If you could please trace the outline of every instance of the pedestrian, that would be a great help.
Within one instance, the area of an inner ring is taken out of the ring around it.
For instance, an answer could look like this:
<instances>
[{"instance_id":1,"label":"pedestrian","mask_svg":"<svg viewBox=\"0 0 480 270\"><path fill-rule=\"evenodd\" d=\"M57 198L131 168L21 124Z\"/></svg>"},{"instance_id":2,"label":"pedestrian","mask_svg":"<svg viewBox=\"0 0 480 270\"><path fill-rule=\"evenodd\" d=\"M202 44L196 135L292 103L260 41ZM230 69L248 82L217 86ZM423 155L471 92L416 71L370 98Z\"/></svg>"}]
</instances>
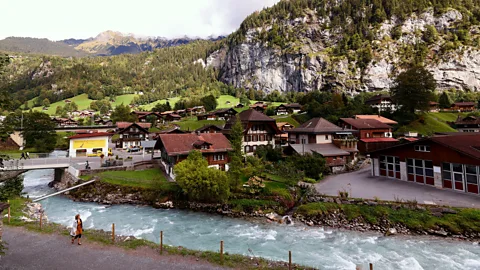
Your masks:
<instances>
[{"instance_id":1,"label":"pedestrian","mask_svg":"<svg viewBox=\"0 0 480 270\"><path fill-rule=\"evenodd\" d=\"M26 159L24 151L23 153L22 151L20 161L23 157L23 159Z\"/></svg>"},{"instance_id":2,"label":"pedestrian","mask_svg":"<svg viewBox=\"0 0 480 270\"><path fill-rule=\"evenodd\" d=\"M30 157L29 152L26 152L26 158L30 159Z\"/></svg>"},{"instance_id":3,"label":"pedestrian","mask_svg":"<svg viewBox=\"0 0 480 270\"><path fill-rule=\"evenodd\" d=\"M90 169L89 163L87 159L85 166L85 169L88 170Z\"/></svg>"},{"instance_id":4,"label":"pedestrian","mask_svg":"<svg viewBox=\"0 0 480 270\"><path fill-rule=\"evenodd\" d=\"M77 214L75 217L70 234L72 236L71 243L74 244L75 239L78 239L78 245L81 245L81 240L83 229L83 222L80 217L80 214Z\"/></svg>"}]
</instances>

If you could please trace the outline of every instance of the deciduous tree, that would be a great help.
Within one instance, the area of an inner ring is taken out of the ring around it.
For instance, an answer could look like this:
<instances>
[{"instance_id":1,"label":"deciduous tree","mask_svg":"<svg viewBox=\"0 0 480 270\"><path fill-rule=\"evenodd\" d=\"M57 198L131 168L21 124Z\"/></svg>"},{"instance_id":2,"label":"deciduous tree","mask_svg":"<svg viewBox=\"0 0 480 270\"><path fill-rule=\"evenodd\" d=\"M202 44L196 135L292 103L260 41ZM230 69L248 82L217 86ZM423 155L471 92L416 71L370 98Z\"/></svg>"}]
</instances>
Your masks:
<instances>
[{"instance_id":1,"label":"deciduous tree","mask_svg":"<svg viewBox=\"0 0 480 270\"><path fill-rule=\"evenodd\" d=\"M212 168L208 168L208 162L202 157L202 153L199 151L192 151L189 155L187 159L181 162L175 166L176 181L182 189L186 196L191 200L206 202L224 202L228 199L230 191L226 172Z\"/></svg>"},{"instance_id":2,"label":"deciduous tree","mask_svg":"<svg viewBox=\"0 0 480 270\"><path fill-rule=\"evenodd\" d=\"M240 182L240 178L242 174L243 165L242 144L244 134L244 130L240 119L237 114L234 125L232 127L231 133L229 137L231 145L233 150L229 153L230 161L230 165L228 173L230 181L230 185L233 190L238 189Z\"/></svg>"},{"instance_id":3,"label":"deciduous tree","mask_svg":"<svg viewBox=\"0 0 480 270\"><path fill-rule=\"evenodd\" d=\"M394 81L394 85L391 91L392 98L396 101L403 111L413 114L416 110L423 111L427 111L429 108L429 103L432 99L434 91L436 87L436 81L431 73L422 66L413 66L413 67L399 74Z\"/></svg>"}]
</instances>

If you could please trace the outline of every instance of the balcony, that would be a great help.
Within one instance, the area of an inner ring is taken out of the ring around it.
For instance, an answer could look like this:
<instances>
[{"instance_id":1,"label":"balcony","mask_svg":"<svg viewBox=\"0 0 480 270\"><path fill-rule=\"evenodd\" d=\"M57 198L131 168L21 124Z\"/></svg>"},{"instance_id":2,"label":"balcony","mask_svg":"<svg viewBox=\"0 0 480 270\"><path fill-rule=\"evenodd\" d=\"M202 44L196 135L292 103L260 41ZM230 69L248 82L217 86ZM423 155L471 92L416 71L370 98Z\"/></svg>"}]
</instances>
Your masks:
<instances>
[{"instance_id":1,"label":"balcony","mask_svg":"<svg viewBox=\"0 0 480 270\"><path fill-rule=\"evenodd\" d=\"M333 139L333 144L339 148L343 150L357 150L357 144L358 140L355 138L335 138L337 139Z\"/></svg>"}]
</instances>

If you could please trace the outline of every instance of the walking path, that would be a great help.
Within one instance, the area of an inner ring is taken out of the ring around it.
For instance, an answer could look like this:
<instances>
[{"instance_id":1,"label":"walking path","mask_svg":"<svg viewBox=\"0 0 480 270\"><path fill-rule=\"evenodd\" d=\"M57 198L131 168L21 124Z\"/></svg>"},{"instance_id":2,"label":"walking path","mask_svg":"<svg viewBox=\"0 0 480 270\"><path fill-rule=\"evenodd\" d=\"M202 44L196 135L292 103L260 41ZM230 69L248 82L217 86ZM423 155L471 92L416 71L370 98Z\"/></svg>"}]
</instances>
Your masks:
<instances>
[{"instance_id":1,"label":"walking path","mask_svg":"<svg viewBox=\"0 0 480 270\"><path fill-rule=\"evenodd\" d=\"M128 251L118 247L104 246L94 243L89 242L88 239L83 239L81 247L77 244L71 245L69 237L53 234L40 234L28 231L22 228L4 226L3 239L8 243L6 255L0 257L0 269L5 270L12 270L16 269L29 270L47 269L52 270L61 270L65 269L74 270L82 270L99 269L106 270L137 269L141 270L162 269L197 270L224 269L219 267L213 266L207 262L202 261L198 261L193 257L187 257L172 255L160 255L150 248L142 248Z\"/></svg>"}]
</instances>

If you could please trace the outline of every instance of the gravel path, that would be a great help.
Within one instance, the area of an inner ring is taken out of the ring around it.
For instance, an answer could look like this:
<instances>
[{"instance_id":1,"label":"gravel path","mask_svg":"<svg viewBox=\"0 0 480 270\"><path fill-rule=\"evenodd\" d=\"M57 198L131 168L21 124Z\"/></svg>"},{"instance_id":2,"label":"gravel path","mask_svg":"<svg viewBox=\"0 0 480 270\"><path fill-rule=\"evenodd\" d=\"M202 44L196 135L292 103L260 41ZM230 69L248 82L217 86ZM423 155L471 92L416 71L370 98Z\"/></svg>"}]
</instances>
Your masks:
<instances>
[{"instance_id":1,"label":"gravel path","mask_svg":"<svg viewBox=\"0 0 480 270\"><path fill-rule=\"evenodd\" d=\"M4 226L3 238L8 244L8 249L5 256L0 256L0 269L16 270L33 269L38 270L42 269L57 270L77 270L100 269L104 270L135 269L177 269L181 270L186 269L209 269L224 269L212 265L207 262L197 261L194 257L172 256L161 256L149 248L140 248L136 250L129 251L116 247L104 246L94 243L89 243L87 238L80 247L78 244L72 245L69 241L70 237L52 234L40 234L28 231L22 228L15 228Z\"/></svg>"}]
</instances>

